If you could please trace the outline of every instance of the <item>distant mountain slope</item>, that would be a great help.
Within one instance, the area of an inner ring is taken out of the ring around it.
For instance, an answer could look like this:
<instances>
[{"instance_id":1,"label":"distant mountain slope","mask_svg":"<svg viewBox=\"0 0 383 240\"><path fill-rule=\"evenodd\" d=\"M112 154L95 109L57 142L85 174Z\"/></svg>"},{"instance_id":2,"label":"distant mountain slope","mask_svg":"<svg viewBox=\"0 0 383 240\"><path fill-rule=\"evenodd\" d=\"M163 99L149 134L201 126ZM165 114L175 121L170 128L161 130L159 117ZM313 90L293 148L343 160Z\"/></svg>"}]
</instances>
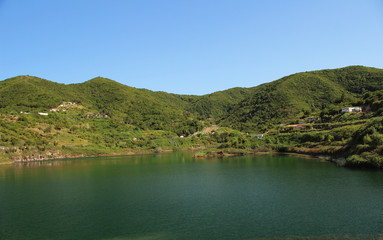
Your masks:
<instances>
[{"instance_id":1,"label":"distant mountain slope","mask_svg":"<svg viewBox=\"0 0 383 240\"><path fill-rule=\"evenodd\" d=\"M89 110L107 114L118 121L136 125L141 128L170 130L175 128L180 129L186 121L190 125L194 126L197 119L204 120L210 117L219 120L220 124L247 131L262 131L268 129L271 125L295 119L322 109L332 104L351 101L366 91L374 91L383 89L383 70L359 66L353 66L345 68L298 73L252 88L234 88L202 96L180 95L134 88L121 84L109 79L99 77L80 84L60 84L39 78L28 76L20 76L8 79L0 82L0 112L37 111L46 110L55 107L64 101L80 103Z\"/></svg>"},{"instance_id":2,"label":"distant mountain slope","mask_svg":"<svg viewBox=\"0 0 383 240\"><path fill-rule=\"evenodd\" d=\"M330 70L324 70L312 72L312 73L317 74L339 84L341 86L346 90L350 92L359 94L365 91L374 91L382 89L383 70L375 68L370 67L356 66L350 66L348 67Z\"/></svg>"},{"instance_id":3,"label":"distant mountain slope","mask_svg":"<svg viewBox=\"0 0 383 240\"><path fill-rule=\"evenodd\" d=\"M28 110L32 108L50 108L56 106L60 103L67 98L72 98L71 92L68 92L64 84L60 84L39 78L35 77L27 76L20 76L12 78L0 82L0 108L5 109L9 109Z\"/></svg>"},{"instance_id":4,"label":"distant mountain slope","mask_svg":"<svg viewBox=\"0 0 383 240\"><path fill-rule=\"evenodd\" d=\"M198 115L203 118L212 118L219 119L227 115L228 110L235 104L236 104L248 97L252 91L250 88L241 88L237 87L239 88L234 88L223 91L219 91L214 93L198 97L196 96L190 96L189 99L190 104L187 110Z\"/></svg>"},{"instance_id":5,"label":"distant mountain slope","mask_svg":"<svg viewBox=\"0 0 383 240\"><path fill-rule=\"evenodd\" d=\"M106 78L96 78L81 84L69 85L80 97L82 104L88 107L118 118L128 123L134 123L144 128L157 129L166 129L177 122L187 120L188 115L185 110L186 102L181 99L178 95L170 94L162 92L155 92L144 89L138 89L126 86Z\"/></svg>"},{"instance_id":6,"label":"distant mountain slope","mask_svg":"<svg viewBox=\"0 0 383 240\"><path fill-rule=\"evenodd\" d=\"M358 66L354 66L332 70L325 70L301 73L291 75L270 83L264 84L254 88L250 96L237 104L233 105L226 116L222 119L222 124L243 130L255 130L264 131L273 124L281 123L284 121L291 120L303 115L320 110L331 104L350 101L365 91L374 91L383 89L383 70Z\"/></svg>"}]
</instances>

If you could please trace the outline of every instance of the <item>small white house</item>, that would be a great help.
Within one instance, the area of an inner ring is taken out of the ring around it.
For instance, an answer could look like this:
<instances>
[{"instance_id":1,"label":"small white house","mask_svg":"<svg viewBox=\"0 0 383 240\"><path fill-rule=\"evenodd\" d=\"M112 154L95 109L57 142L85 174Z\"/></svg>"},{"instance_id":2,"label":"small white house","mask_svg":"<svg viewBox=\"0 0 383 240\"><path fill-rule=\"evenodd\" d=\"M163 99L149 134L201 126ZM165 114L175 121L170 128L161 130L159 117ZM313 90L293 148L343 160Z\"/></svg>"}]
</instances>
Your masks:
<instances>
[{"instance_id":1,"label":"small white house","mask_svg":"<svg viewBox=\"0 0 383 240\"><path fill-rule=\"evenodd\" d=\"M264 134L256 134L252 135L250 135L252 138L257 137L255 138L262 139Z\"/></svg>"},{"instance_id":2,"label":"small white house","mask_svg":"<svg viewBox=\"0 0 383 240\"><path fill-rule=\"evenodd\" d=\"M342 107L342 112L347 113L362 112L362 108L360 107L344 107L343 109Z\"/></svg>"},{"instance_id":3,"label":"small white house","mask_svg":"<svg viewBox=\"0 0 383 240\"><path fill-rule=\"evenodd\" d=\"M38 112L39 115L48 116L48 113Z\"/></svg>"}]
</instances>

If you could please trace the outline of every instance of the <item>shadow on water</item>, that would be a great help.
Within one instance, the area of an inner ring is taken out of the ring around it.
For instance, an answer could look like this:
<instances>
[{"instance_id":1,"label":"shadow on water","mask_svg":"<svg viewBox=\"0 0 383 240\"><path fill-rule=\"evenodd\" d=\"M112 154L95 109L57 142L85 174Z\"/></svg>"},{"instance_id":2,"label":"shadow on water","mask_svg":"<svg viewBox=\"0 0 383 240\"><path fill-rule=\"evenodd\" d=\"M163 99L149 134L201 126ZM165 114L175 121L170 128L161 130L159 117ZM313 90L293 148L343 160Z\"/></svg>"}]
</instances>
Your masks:
<instances>
[{"instance_id":1,"label":"shadow on water","mask_svg":"<svg viewBox=\"0 0 383 240\"><path fill-rule=\"evenodd\" d=\"M367 234L351 235L344 234L340 235L333 235L311 236L290 236L271 238L260 238L248 239L251 240L383 240L383 234ZM163 233L156 233L158 234L153 234L140 236L126 237L120 237L104 239L102 240L149 240L176 239L172 237L171 236L171 235Z\"/></svg>"},{"instance_id":2,"label":"shadow on water","mask_svg":"<svg viewBox=\"0 0 383 240\"><path fill-rule=\"evenodd\" d=\"M169 240L176 239L175 237L168 233L163 232L159 232L159 233L148 234L132 236L119 237L107 238L101 240Z\"/></svg>"},{"instance_id":3,"label":"shadow on water","mask_svg":"<svg viewBox=\"0 0 383 240\"><path fill-rule=\"evenodd\" d=\"M249 239L252 240L383 240L383 234L367 234L351 235L347 235L343 234L341 235L332 235L312 236L291 236L272 238L259 238Z\"/></svg>"}]
</instances>

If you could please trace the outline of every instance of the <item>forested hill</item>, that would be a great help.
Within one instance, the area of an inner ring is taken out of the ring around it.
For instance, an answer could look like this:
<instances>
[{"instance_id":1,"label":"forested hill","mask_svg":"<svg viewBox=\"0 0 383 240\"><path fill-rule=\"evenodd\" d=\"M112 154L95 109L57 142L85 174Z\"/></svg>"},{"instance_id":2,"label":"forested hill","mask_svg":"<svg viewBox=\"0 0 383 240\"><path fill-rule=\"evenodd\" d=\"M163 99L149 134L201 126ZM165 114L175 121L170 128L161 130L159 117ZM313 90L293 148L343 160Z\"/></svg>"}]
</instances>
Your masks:
<instances>
[{"instance_id":1,"label":"forested hill","mask_svg":"<svg viewBox=\"0 0 383 240\"><path fill-rule=\"evenodd\" d=\"M20 76L8 79L0 82L0 111L5 114L10 113L48 111L64 102L73 102L82 106L82 110L85 114L89 112L98 113L109 116L117 121L135 125L143 129L172 130L186 124L196 125L197 121L211 119L221 125L243 130L265 130L271 125L298 118L321 110L334 104L345 104L353 101L363 93L383 89L383 70L379 69L359 66L353 66L345 68L307 72L294 74L272 82L251 88L235 88L202 96L179 95L134 88L126 86L109 79L99 77L80 84L65 85L30 76Z\"/></svg>"},{"instance_id":2,"label":"forested hill","mask_svg":"<svg viewBox=\"0 0 383 240\"><path fill-rule=\"evenodd\" d=\"M139 89L127 86L106 78L98 77L83 83L66 85L53 82L36 77L28 76L18 76L0 82L0 112L5 114L25 112L44 112L57 107L64 102L73 102L85 108L82 109L84 116L88 113L99 113L103 115L107 115L116 120L122 122L135 125L143 129L166 130L170 130L179 128L183 125L196 125L197 121L212 118L218 120L227 113L228 109L234 104L240 101L252 91L250 89L242 88L236 88L203 96L178 95L161 92L156 92L145 89Z\"/></svg>"},{"instance_id":3,"label":"forested hill","mask_svg":"<svg viewBox=\"0 0 383 240\"><path fill-rule=\"evenodd\" d=\"M349 104L366 92L371 92L383 89L383 70L379 69L359 66L353 66L345 68L307 72L294 74L272 82L251 89L250 95L238 103L231 106L226 117L222 120L224 124L242 130L258 129L266 131L272 125L294 119L298 119L334 105L343 106Z\"/></svg>"}]
</instances>

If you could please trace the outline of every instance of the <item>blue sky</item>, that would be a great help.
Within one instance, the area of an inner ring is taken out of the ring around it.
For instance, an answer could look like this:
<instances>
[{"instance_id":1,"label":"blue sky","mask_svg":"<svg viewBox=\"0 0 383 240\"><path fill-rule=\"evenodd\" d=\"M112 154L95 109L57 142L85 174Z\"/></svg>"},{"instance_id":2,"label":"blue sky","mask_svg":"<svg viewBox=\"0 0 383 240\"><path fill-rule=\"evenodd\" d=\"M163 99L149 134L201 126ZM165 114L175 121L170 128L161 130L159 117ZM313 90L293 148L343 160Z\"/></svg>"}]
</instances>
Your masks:
<instances>
[{"instance_id":1,"label":"blue sky","mask_svg":"<svg viewBox=\"0 0 383 240\"><path fill-rule=\"evenodd\" d=\"M32 0L0 0L0 80L20 75L31 75L66 84L83 82L98 76L106 77L127 85L134 87L180 94L205 94L234 87L252 87L298 72L341 67L352 65L360 65L383 68L383 0L323 0L319 1L301 0L230 0Z\"/></svg>"}]
</instances>

